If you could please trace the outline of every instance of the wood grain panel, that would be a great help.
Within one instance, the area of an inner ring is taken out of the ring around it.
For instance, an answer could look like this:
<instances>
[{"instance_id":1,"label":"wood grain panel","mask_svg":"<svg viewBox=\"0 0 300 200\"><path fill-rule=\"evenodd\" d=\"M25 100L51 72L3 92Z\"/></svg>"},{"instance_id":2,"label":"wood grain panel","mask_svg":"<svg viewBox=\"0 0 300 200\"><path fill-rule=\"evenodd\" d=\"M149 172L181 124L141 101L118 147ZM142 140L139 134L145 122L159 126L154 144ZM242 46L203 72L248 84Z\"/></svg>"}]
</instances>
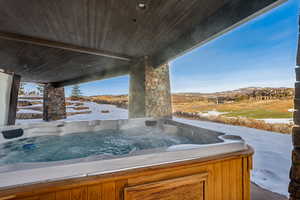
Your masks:
<instances>
[{"instance_id":1,"label":"wood grain panel","mask_svg":"<svg viewBox=\"0 0 300 200\"><path fill-rule=\"evenodd\" d=\"M236 168L235 166L236 170L236 174L235 174L237 189L237 200L242 199L243 193L243 187L241 187L243 184L243 171L242 160L240 159L236 160L235 159Z\"/></svg>"},{"instance_id":2,"label":"wood grain panel","mask_svg":"<svg viewBox=\"0 0 300 200\"><path fill-rule=\"evenodd\" d=\"M124 200L124 191L131 187L131 191L137 192L135 196L126 198L140 198L140 195L144 195L140 191L148 191L140 189L148 185L151 194L160 195L154 191L158 188L151 184L159 184L159 189L163 189L165 195L174 190L168 188L180 188L175 191L190 191L200 187L206 196L206 199L213 200L250 200L250 170L252 167L252 155L253 151L250 149L244 152L241 152L225 155L191 161L187 161L156 166L119 172L103 175L72 179L51 183L37 184L30 186L20 187L12 189L0 190L0 199L7 198L15 200L41 200L45 199L68 200L74 199L83 200ZM188 177L193 177L203 173L207 174L204 185L199 184L199 181L194 184L194 178L185 178ZM145 196L152 198L146 192ZM178 195L183 199L188 197ZM184 181L176 181L182 179L183 177ZM182 188L180 184L184 185Z\"/></svg>"},{"instance_id":3,"label":"wood grain panel","mask_svg":"<svg viewBox=\"0 0 300 200\"><path fill-rule=\"evenodd\" d=\"M127 180L121 180L116 182L116 188L115 186L116 192L116 200L123 200L124 198L124 194L123 190L127 185L128 184Z\"/></svg>"},{"instance_id":4,"label":"wood grain panel","mask_svg":"<svg viewBox=\"0 0 300 200\"><path fill-rule=\"evenodd\" d=\"M88 187L88 200L101 200L102 198L102 184L97 184L99 185L93 185Z\"/></svg>"},{"instance_id":5,"label":"wood grain panel","mask_svg":"<svg viewBox=\"0 0 300 200\"><path fill-rule=\"evenodd\" d=\"M16 196L14 195L8 195L10 196L6 196L0 197L0 200L7 200L16 199Z\"/></svg>"},{"instance_id":6,"label":"wood grain panel","mask_svg":"<svg viewBox=\"0 0 300 200\"><path fill-rule=\"evenodd\" d=\"M230 196L231 186L229 181L230 177L230 170L229 165L230 161L224 161L222 164L222 199L225 200L230 200Z\"/></svg>"},{"instance_id":7,"label":"wood grain panel","mask_svg":"<svg viewBox=\"0 0 300 200\"><path fill-rule=\"evenodd\" d=\"M21 75L22 81L46 83L50 82L53 83L60 82L68 80L69 81L79 78L86 81L94 79L103 78L109 74L109 72L114 71L116 75L122 75L129 72L129 62L114 59L74 52L70 52L65 50L46 47L42 47L34 45L15 42L0 39L0 62L1 66L0 68ZM84 78L88 76L88 80Z\"/></svg>"},{"instance_id":8,"label":"wood grain panel","mask_svg":"<svg viewBox=\"0 0 300 200\"><path fill-rule=\"evenodd\" d=\"M250 175L249 166L249 162L248 158L243 158L243 187L243 200L250 200Z\"/></svg>"},{"instance_id":9,"label":"wood grain panel","mask_svg":"<svg viewBox=\"0 0 300 200\"><path fill-rule=\"evenodd\" d=\"M206 0L177 0L167 1L163 0L147 1L147 9L143 11L138 10L136 1L87 0L29 0L25 1L15 0L6 1L0 0L0 31L25 35L38 38L67 43L79 46L97 49L103 49L115 52L126 52L130 55L140 56L151 55L155 50L160 49L178 38L179 36L202 20L209 16L219 8L224 5L224 1L216 0L204 1Z\"/></svg>"},{"instance_id":10,"label":"wood grain panel","mask_svg":"<svg viewBox=\"0 0 300 200\"><path fill-rule=\"evenodd\" d=\"M25 198L18 198L17 200L56 200L56 194L54 193L48 193L46 194L41 195L37 196L36 196ZM13 198L3 198L5 199L0 198L0 200L15 200L17 199L15 198L11 197Z\"/></svg>"},{"instance_id":11,"label":"wood grain panel","mask_svg":"<svg viewBox=\"0 0 300 200\"><path fill-rule=\"evenodd\" d=\"M236 171L236 164L234 160L232 161L230 161L229 166L230 171L229 174L229 185L231 186L230 191L230 195L229 195L231 200L238 200L236 199L237 195L237 183L235 179L236 177L235 173Z\"/></svg>"},{"instance_id":12,"label":"wood grain panel","mask_svg":"<svg viewBox=\"0 0 300 200\"><path fill-rule=\"evenodd\" d=\"M130 187L125 188L125 200L153 200L157 199L164 200L202 200L206 198L204 198L205 192L205 183L207 180L207 173L199 175L195 175L184 177L162 181Z\"/></svg>"},{"instance_id":13,"label":"wood grain panel","mask_svg":"<svg viewBox=\"0 0 300 200\"><path fill-rule=\"evenodd\" d=\"M222 163L216 163L215 165L214 163L213 177L214 177L213 181L214 185L214 189L213 194L214 192L215 198L213 199L218 200L222 200L223 196L221 191L222 191L222 178L223 180L222 171Z\"/></svg>"},{"instance_id":14,"label":"wood grain panel","mask_svg":"<svg viewBox=\"0 0 300 200\"><path fill-rule=\"evenodd\" d=\"M38 196L33 196L35 197L20 198L17 200L38 200L41 198ZM15 198L3 198L5 199L0 198L2 200L15 200Z\"/></svg>"},{"instance_id":15,"label":"wood grain panel","mask_svg":"<svg viewBox=\"0 0 300 200\"><path fill-rule=\"evenodd\" d=\"M150 173L146 176L142 176L130 178L128 180L128 185L131 186L157 181L161 180L165 180L178 177L179 176L185 176L202 172L204 172L206 171L206 167L204 166L198 166L200 167L196 167L188 168L190 167L185 168L181 168L176 170L176 173L174 173L174 170L170 169L166 169L161 172L163 173Z\"/></svg>"},{"instance_id":16,"label":"wood grain panel","mask_svg":"<svg viewBox=\"0 0 300 200\"><path fill-rule=\"evenodd\" d=\"M56 197L55 193L48 193L50 194L45 194L40 196L39 199L40 200L56 200Z\"/></svg>"},{"instance_id":17,"label":"wood grain panel","mask_svg":"<svg viewBox=\"0 0 300 200\"><path fill-rule=\"evenodd\" d=\"M109 182L102 185L102 200L112 200L112 199L114 200L116 197L116 187L115 182Z\"/></svg>"},{"instance_id":18,"label":"wood grain panel","mask_svg":"<svg viewBox=\"0 0 300 200\"><path fill-rule=\"evenodd\" d=\"M71 200L87 200L87 187L84 187L80 188L72 189L71 194Z\"/></svg>"},{"instance_id":19,"label":"wood grain panel","mask_svg":"<svg viewBox=\"0 0 300 200\"><path fill-rule=\"evenodd\" d=\"M56 200L71 200L71 190L62 190L64 191L60 191L56 192Z\"/></svg>"}]
</instances>

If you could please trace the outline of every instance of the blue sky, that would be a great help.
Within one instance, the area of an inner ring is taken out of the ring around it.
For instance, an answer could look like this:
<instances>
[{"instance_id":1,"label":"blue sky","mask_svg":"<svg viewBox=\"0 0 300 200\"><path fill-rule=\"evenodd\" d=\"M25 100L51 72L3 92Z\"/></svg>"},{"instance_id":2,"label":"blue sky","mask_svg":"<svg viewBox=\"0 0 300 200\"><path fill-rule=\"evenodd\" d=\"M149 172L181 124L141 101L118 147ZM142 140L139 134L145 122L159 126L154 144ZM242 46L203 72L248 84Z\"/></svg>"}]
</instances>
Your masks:
<instances>
[{"instance_id":1,"label":"blue sky","mask_svg":"<svg viewBox=\"0 0 300 200\"><path fill-rule=\"evenodd\" d=\"M298 34L298 14L300 14L299 5L299 0L290 0L285 4L255 19L211 42L178 59L171 62L171 81L173 92L213 92L252 86L271 87L293 87L294 77L294 69L295 65Z\"/></svg>"},{"instance_id":2,"label":"blue sky","mask_svg":"<svg viewBox=\"0 0 300 200\"><path fill-rule=\"evenodd\" d=\"M262 15L232 31L170 62L171 80L171 86L172 92L212 92L228 90L251 86L266 87L293 87L294 79L294 71L296 56L298 33L298 16L300 13L300 0L289 0L288 2L266 14ZM128 75L110 79L81 84L80 86L84 95L119 94L124 94L128 93L129 81ZM70 93L71 87L66 87L66 91L67 97Z\"/></svg>"}]
</instances>

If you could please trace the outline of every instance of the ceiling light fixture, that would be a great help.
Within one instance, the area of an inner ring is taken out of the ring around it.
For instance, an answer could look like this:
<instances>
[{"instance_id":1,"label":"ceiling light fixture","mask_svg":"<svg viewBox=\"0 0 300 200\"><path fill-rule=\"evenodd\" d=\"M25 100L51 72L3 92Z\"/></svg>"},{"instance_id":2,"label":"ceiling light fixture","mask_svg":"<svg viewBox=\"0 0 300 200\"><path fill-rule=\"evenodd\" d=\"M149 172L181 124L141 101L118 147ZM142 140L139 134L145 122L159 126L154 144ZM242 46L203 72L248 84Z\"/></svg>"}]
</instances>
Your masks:
<instances>
[{"instance_id":1,"label":"ceiling light fixture","mask_svg":"<svg viewBox=\"0 0 300 200\"><path fill-rule=\"evenodd\" d=\"M147 6L145 2L138 2L137 7L141 10L145 10Z\"/></svg>"}]
</instances>

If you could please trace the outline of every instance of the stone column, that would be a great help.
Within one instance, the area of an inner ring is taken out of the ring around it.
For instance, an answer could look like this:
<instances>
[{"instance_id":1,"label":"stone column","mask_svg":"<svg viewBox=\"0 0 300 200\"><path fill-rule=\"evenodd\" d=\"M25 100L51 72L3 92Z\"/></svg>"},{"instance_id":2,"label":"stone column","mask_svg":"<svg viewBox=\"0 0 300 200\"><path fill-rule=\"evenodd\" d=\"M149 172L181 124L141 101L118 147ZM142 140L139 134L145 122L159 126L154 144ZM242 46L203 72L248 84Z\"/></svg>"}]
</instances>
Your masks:
<instances>
[{"instance_id":1,"label":"stone column","mask_svg":"<svg viewBox=\"0 0 300 200\"><path fill-rule=\"evenodd\" d=\"M172 110L171 99L170 86L169 69L169 65L167 64L157 67L152 66L146 58L144 61L136 65L131 67L130 76L130 81L129 104L129 118L150 117L159 118L163 117L170 118L172 117Z\"/></svg>"},{"instance_id":2,"label":"stone column","mask_svg":"<svg viewBox=\"0 0 300 200\"><path fill-rule=\"evenodd\" d=\"M292 164L290 172L290 182L289 186L290 200L300 200L300 67L300 41L299 39L298 45L298 49L296 65L297 65L296 70L295 96L294 101L294 109L295 107L294 116L294 125L292 133L293 146L292 159ZM300 40L300 36L299 34L299 38Z\"/></svg>"},{"instance_id":3,"label":"stone column","mask_svg":"<svg viewBox=\"0 0 300 200\"><path fill-rule=\"evenodd\" d=\"M20 84L21 77L19 75L13 74L12 77L12 83L10 97L10 101L8 117L8 125L15 125L17 109L18 99L18 95Z\"/></svg>"},{"instance_id":4,"label":"stone column","mask_svg":"<svg viewBox=\"0 0 300 200\"><path fill-rule=\"evenodd\" d=\"M43 109L43 120L48 121L64 119L66 118L66 114L65 95L64 88L56 88L54 87L50 84L46 84L44 87Z\"/></svg>"}]
</instances>

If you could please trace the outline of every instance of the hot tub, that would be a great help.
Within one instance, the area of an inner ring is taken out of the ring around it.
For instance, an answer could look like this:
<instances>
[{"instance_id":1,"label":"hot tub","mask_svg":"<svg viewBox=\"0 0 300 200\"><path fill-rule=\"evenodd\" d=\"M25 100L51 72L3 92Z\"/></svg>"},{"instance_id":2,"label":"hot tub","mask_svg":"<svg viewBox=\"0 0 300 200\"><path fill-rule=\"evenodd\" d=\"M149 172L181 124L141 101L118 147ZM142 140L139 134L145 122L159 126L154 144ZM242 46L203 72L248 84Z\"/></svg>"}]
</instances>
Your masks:
<instances>
[{"instance_id":1,"label":"hot tub","mask_svg":"<svg viewBox=\"0 0 300 200\"><path fill-rule=\"evenodd\" d=\"M0 198L13 199L24 199L28 198L49 199L134 199L215 199L222 192L222 199L249 199L249 193L251 161L252 151L250 147L246 145L242 138L184 124L166 119L134 119L130 120L119 120L72 122L56 122L4 127L0 128L4 136L0 136Z\"/></svg>"}]
</instances>

